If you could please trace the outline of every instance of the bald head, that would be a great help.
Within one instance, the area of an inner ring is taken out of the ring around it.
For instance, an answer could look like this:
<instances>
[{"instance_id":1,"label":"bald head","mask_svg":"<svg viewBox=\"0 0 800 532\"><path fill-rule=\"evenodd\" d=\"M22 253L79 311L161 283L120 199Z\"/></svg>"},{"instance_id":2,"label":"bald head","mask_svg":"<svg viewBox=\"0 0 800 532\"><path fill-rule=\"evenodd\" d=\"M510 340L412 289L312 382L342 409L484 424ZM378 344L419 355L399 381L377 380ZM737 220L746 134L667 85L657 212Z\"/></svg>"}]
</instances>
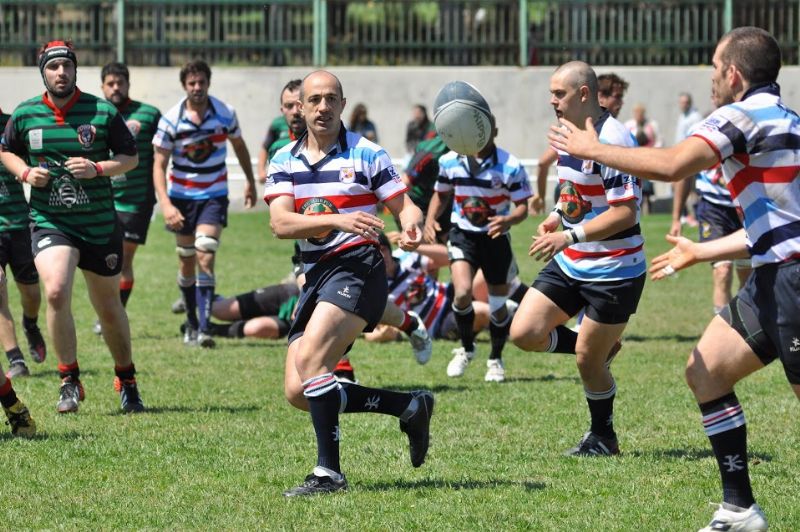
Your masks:
<instances>
[{"instance_id":1,"label":"bald head","mask_svg":"<svg viewBox=\"0 0 800 532\"><path fill-rule=\"evenodd\" d=\"M559 67L554 74L560 76L565 83L571 87L578 89L582 86L586 86L589 90L590 94L596 95L598 91L598 83L596 74L590 65L581 61L571 61Z\"/></svg>"},{"instance_id":2,"label":"bald head","mask_svg":"<svg viewBox=\"0 0 800 532\"><path fill-rule=\"evenodd\" d=\"M304 77L300 86L300 100L303 101L304 95L308 92L309 87L320 84L330 85L332 82L335 86L339 97L343 99L343 89L340 81L336 76L329 72L324 70L319 70L312 72Z\"/></svg>"}]
</instances>

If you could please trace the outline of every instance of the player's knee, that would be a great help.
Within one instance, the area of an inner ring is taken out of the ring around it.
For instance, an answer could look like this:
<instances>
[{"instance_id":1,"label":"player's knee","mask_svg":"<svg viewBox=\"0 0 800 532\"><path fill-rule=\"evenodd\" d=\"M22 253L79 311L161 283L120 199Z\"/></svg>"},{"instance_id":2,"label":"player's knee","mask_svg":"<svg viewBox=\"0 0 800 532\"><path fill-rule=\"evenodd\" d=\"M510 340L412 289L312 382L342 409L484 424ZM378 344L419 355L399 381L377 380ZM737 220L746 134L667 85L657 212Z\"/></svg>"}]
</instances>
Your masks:
<instances>
[{"instance_id":1,"label":"player's knee","mask_svg":"<svg viewBox=\"0 0 800 532\"><path fill-rule=\"evenodd\" d=\"M507 297L503 296L489 295L490 319L492 323L499 326L503 326L507 322L509 315L506 305L505 305Z\"/></svg>"},{"instance_id":2,"label":"player's knee","mask_svg":"<svg viewBox=\"0 0 800 532\"><path fill-rule=\"evenodd\" d=\"M455 306L462 309L467 307L471 305L473 299L471 290L465 290L461 291L455 291L453 298L453 302Z\"/></svg>"},{"instance_id":3,"label":"player's knee","mask_svg":"<svg viewBox=\"0 0 800 532\"><path fill-rule=\"evenodd\" d=\"M47 287L45 291L45 297L48 306L57 311L70 306L70 290L68 286L61 284L56 286Z\"/></svg>"},{"instance_id":4,"label":"player's knee","mask_svg":"<svg viewBox=\"0 0 800 532\"><path fill-rule=\"evenodd\" d=\"M684 374L687 384L692 391L696 393L706 388L711 380L720 378L719 372L713 362L703 359L702 355L699 350L695 347L687 363Z\"/></svg>"},{"instance_id":5,"label":"player's knee","mask_svg":"<svg viewBox=\"0 0 800 532\"><path fill-rule=\"evenodd\" d=\"M548 335L548 331L543 331L538 325L527 323L517 314L511 324L509 331L509 338L514 345L519 348L526 351L539 351L543 350Z\"/></svg>"},{"instance_id":6,"label":"player's knee","mask_svg":"<svg viewBox=\"0 0 800 532\"><path fill-rule=\"evenodd\" d=\"M181 258L191 258L196 256L196 250L194 246L176 246L176 254Z\"/></svg>"},{"instance_id":7,"label":"player's knee","mask_svg":"<svg viewBox=\"0 0 800 532\"><path fill-rule=\"evenodd\" d=\"M220 243L219 239L214 237L208 236L202 233L197 233L195 237L195 241L194 245L197 251L214 254L218 250Z\"/></svg>"},{"instance_id":8,"label":"player's knee","mask_svg":"<svg viewBox=\"0 0 800 532\"><path fill-rule=\"evenodd\" d=\"M302 388L296 388L292 386L285 386L285 396L290 405L300 410L305 411L309 411L308 401L303 394Z\"/></svg>"}]
</instances>

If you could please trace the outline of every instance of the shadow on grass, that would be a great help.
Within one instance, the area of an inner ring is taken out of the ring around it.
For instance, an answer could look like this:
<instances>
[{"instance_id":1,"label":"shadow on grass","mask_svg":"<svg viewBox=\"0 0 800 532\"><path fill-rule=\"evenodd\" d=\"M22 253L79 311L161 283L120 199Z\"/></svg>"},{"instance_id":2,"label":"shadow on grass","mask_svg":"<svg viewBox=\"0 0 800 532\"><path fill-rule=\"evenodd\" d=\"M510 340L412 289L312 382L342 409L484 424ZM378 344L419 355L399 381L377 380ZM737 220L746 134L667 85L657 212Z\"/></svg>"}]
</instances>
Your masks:
<instances>
[{"instance_id":1,"label":"shadow on grass","mask_svg":"<svg viewBox=\"0 0 800 532\"><path fill-rule=\"evenodd\" d=\"M526 382L550 382L563 381L577 383L581 382L578 376L557 376L553 374L546 374L548 375L536 376L512 377L505 379L505 383Z\"/></svg>"},{"instance_id":2,"label":"shadow on grass","mask_svg":"<svg viewBox=\"0 0 800 532\"><path fill-rule=\"evenodd\" d=\"M12 436L10 432L7 432L0 434L0 441L16 440L33 441L73 441L79 439L86 439L88 434L75 431L68 431L70 432L60 433L39 432L31 438L19 438Z\"/></svg>"},{"instance_id":3,"label":"shadow on grass","mask_svg":"<svg viewBox=\"0 0 800 532\"><path fill-rule=\"evenodd\" d=\"M393 391L404 392L409 392L419 390L427 390L435 393L446 392L460 392L472 390L474 389L470 386L462 385L437 384L433 386L417 385L392 385L386 387Z\"/></svg>"},{"instance_id":4,"label":"shadow on grass","mask_svg":"<svg viewBox=\"0 0 800 532\"><path fill-rule=\"evenodd\" d=\"M167 414L171 413L184 414L213 413L233 414L260 411L262 408L256 405L240 406L230 406L210 405L206 407L200 406L193 407L184 405L178 406L165 406L147 407L146 411L140 414L127 414L119 410L106 414L110 416L142 415L151 414Z\"/></svg>"},{"instance_id":5,"label":"shadow on grass","mask_svg":"<svg viewBox=\"0 0 800 532\"><path fill-rule=\"evenodd\" d=\"M654 335L650 336L646 335L623 335L623 345L627 342L633 342L664 341L673 341L681 343L695 343L699 340L699 336L691 336L676 334L666 334L662 335Z\"/></svg>"},{"instance_id":6,"label":"shadow on grass","mask_svg":"<svg viewBox=\"0 0 800 532\"><path fill-rule=\"evenodd\" d=\"M713 451L709 448L697 448L677 449L674 448L670 449L656 449L648 451L638 451L624 452L625 456L642 457L646 457L658 459L672 459L701 460L714 457ZM772 455L761 453L748 452L748 456L750 463L769 462L773 459Z\"/></svg>"},{"instance_id":7,"label":"shadow on grass","mask_svg":"<svg viewBox=\"0 0 800 532\"><path fill-rule=\"evenodd\" d=\"M17 379L51 379L60 380L59 371L46 369L45 370L37 371L37 366L28 364L31 371L30 375L23 377L17 377ZM93 369L80 369L81 376L93 376L98 374L97 370Z\"/></svg>"},{"instance_id":8,"label":"shadow on grass","mask_svg":"<svg viewBox=\"0 0 800 532\"><path fill-rule=\"evenodd\" d=\"M490 480L486 481L472 480L463 480L455 481L426 479L415 481L402 481L369 483L359 484L357 489L368 491L389 491L393 490L434 489L471 490L493 489L499 487L517 486L529 491L537 491L545 489L546 485L540 482L522 481L518 482L502 480Z\"/></svg>"}]
</instances>

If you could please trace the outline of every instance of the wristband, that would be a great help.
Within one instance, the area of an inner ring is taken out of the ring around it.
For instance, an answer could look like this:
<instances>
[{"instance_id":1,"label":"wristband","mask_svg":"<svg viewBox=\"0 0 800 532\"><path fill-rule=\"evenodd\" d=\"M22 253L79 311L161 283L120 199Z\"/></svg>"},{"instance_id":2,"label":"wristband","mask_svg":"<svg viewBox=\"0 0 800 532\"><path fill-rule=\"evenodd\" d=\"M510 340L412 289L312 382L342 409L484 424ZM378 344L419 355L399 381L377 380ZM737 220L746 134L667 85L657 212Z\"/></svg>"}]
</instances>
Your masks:
<instances>
[{"instance_id":1,"label":"wristband","mask_svg":"<svg viewBox=\"0 0 800 532\"><path fill-rule=\"evenodd\" d=\"M27 167L26 169L21 176L20 179L21 182L27 182L28 177L32 169L31 167Z\"/></svg>"},{"instance_id":2,"label":"wristband","mask_svg":"<svg viewBox=\"0 0 800 532\"><path fill-rule=\"evenodd\" d=\"M90 160L91 163L94 167L96 174L95 178L96 177L98 177L102 175L102 171L103 171L102 167L99 163L91 161Z\"/></svg>"},{"instance_id":3,"label":"wristband","mask_svg":"<svg viewBox=\"0 0 800 532\"><path fill-rule=\"evenodd\" d=\"M561 231L565 238L565 240L568 246L575 244L577 242L576 237L574 230L570 229L567 230Z\"/></svg>"},{"instance_id":4,"label":"wristband","mask_svg":"<svg viewBox=\"0 0 800 532\"><path fill-rule=\"evenodd\" d=\"M572 230L574 234L576 243L579 242L586 242L587 240L585 230L583 226L581 225L582 226L577 226L572 229Z\"/></svg>"}]
</instances>

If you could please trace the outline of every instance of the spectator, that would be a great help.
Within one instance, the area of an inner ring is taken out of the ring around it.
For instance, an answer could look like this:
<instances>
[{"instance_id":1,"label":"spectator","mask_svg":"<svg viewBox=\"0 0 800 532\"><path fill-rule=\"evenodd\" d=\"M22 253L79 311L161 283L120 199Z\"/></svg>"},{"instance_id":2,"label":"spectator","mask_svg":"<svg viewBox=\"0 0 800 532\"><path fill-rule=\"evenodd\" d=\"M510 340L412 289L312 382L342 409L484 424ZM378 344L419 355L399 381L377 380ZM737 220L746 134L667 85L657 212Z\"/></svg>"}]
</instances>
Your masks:
<instances>
[{"instance_id":1,"label":"spectator","mask_svg":"<svg viewBox=\"0 0 800 532\"><path fill-rule=\"evenodd\" d=\"M646 116L646 109L643 104L637 103L633 108L633 118L624 123L626 127L634 137L639 146L656 147L661 147L663 144L657 123ZM649 214L652 212L652 197L654 194L654 185L648 180L642 178L643 212Z\"/></svg>"},{"instance_id":2,"label":"spectator","mask_svg":"<svg viewBox=\"0 0 800 532\"><path fill-rule=\"evenodd\" d=\"M351 114L348 128L349 130L362 136L368 140L377 143L378 141L377 131L373 122L368 119L366 106L362 103L358 103L354 108Z\"/></svg>"},{"instance_id":3,"label":"spectator","mask_svg":"<svg viewBox=\"0 0 800 532\"><path fill-rule=\"evenodd\" d=\"M407 123L405 142L407 153L411 154L414 153L417 144L423 140L432 138L436 135L434 127L427 114L426 107L421 104L417 104L412 107L412 119Z\"/></svg>"}]
</instances>

